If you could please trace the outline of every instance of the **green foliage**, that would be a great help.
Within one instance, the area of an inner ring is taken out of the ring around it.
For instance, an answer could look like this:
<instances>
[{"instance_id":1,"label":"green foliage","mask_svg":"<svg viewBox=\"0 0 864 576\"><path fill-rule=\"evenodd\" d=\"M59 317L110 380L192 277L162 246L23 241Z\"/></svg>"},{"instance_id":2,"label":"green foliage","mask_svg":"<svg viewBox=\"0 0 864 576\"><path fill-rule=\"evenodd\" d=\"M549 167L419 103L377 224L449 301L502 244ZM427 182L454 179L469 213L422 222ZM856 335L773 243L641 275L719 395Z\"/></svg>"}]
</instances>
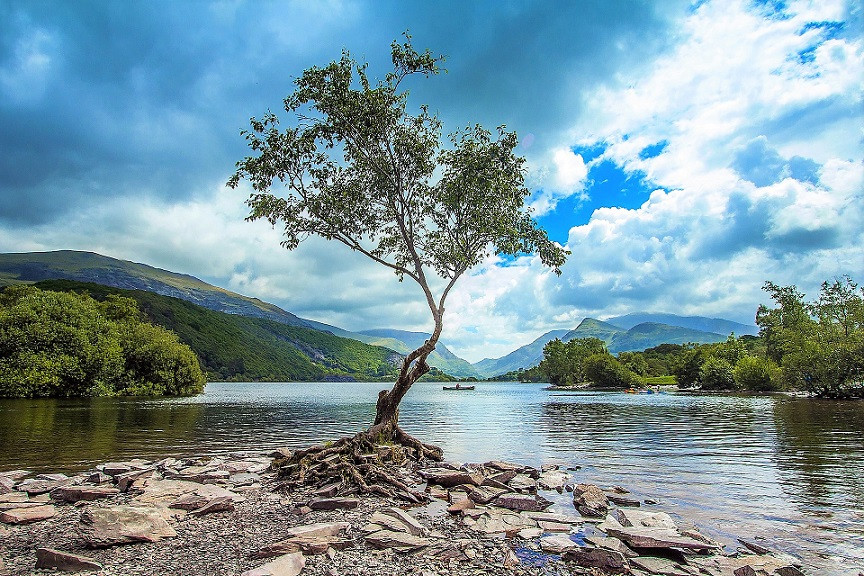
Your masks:
<instances>
[{"instance_id":1,"label":"green foliage","mask_svg":"<svg viewBox=\"0 0 864 576\"><path fill-rule=\"evenodd\" d=\"M678 387L683 388L689 388L698 385L701 377L701 368L706 359L706 354L703 346L696 346L684 347L676 357L672 361L672 373L675 377Z\"/></svg>"},{"instance_id":2,"label":"green foliage","mask_svg":"<svg viewBox=\"0 0 864 576\"><path fill-rule=\"evenodd\" d=\"M733 376L737 387L756 392L776 391L781 388L780 373L779 367L769 358L746 355L738 361L733 370Z\"/></svg>"},{"instance_id":3,"label":"green foliage","mask_svg":"<svg viewBox=\"0 0 864 576\"><path fill-rule=\"evenodd\" d=\"M98 300L109 301L119 295L135 302L149 321L172 331L196 354L209 380L260 381L316 381L332 379L361 380L391 379L395 375L399 355L389 350L309 328L294 326L266 319L218 312L201 307L187 301L139 290L130 291L94 284L61 280L45 282L36 285L57 290L85 291Z\"/></svg>"},{"instance_id":4,"label":"green foliage","mask_svg":"<svg viewBox=\"0 0 864 576\"><path fill-rule=\"evenodd\" d=\"M622 352L618 354L618 361L629 370L639 376L647 376L649 372L649 364L644 355L637 352Z\"/></svg>"},{"instance_id":5,"label":"green foliage","mask_svg":"<svg viewBox=\"0 0 864 576\"><path fill-rule=\"evenodd\" d=\"M607 353L595 353L587 357L584 362L584 367L585 377L599 387L608 388L625 388L642 385L640 378L611 355L611 354Z\"/></svg>"},{"instance_id":6,"label":"green foliage","mask_svg":"<svg viewBox=\"0 0 864 576\"><path fill-rule=\"evenodd\" d=\"M718 356L709 356L700 369L700 376L699 381L703 390L731 390L736 388L736 383L733 374L733 365L727 360Z\"/></svg>"},{"instance_id":7,"label":"green foliage","mask_svg":"<svg viewBox=\"0 0 864 576\"><path fill-rule=\"evenodd\" d=\"M135 301L115 296L100 303L85 294L62 293L21 286L7 287L0 295L0 397L64 397L118 395L178 395L199 393L204 387L204 378L197 360L189 348L179 342L174 334L162 328L142 323Z\"/></svg>"},{"instance_id":8,"label":"green foliage","mask_svg":"<svg viewBox=\"0 0 864 576\"><path fill-rule=\"evenodd\" d=\"M584 369L584 361L593 354L602 353L608 354L605 343L597 338L576 338L565 343L558 339L550 341L544 348L544 358L538 369L544 374L547 381L557 385L568 385L577 384L586 380L586 375Z\"/></svg>"}]
</instances>

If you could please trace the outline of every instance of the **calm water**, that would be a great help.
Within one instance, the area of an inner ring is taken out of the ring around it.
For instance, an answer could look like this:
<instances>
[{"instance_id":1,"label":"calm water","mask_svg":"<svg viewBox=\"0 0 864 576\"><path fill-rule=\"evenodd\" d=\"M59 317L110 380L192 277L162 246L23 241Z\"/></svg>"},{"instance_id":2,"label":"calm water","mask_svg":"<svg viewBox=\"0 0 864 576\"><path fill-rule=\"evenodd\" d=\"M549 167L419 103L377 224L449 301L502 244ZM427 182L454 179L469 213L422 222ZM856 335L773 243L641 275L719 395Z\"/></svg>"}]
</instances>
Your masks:
<instances>
[{"instance_id":1,"label":"calm water","mask_svg":"<svg viewBox=\"0 0 864 576\"><path fill-rule=\"evenodd\" d=\"M767 545L802 558L812 574L855 574L864 568L864 402L827 402L776 397L719 397L680 395L631 395L620 393L563 393L544 391L540 385L480 383L475 392L443 392L440 384L417 384L401 405L401 424L408 431L444 448L447 459L461 461L510 460L538 466L545 462L580 467L576 480L628 487L635 495L660 501L662 509L686 519L725 544L734 545L734 536L765 538ZM9 400L0 400L0 469L26 468L43 471L77 471L105 461L137 456L186 455L288 446L301 447L363 430L372 419L379 384L259 384L213 383L199 397L178 399Z\"/></svg>"}]
</instances>

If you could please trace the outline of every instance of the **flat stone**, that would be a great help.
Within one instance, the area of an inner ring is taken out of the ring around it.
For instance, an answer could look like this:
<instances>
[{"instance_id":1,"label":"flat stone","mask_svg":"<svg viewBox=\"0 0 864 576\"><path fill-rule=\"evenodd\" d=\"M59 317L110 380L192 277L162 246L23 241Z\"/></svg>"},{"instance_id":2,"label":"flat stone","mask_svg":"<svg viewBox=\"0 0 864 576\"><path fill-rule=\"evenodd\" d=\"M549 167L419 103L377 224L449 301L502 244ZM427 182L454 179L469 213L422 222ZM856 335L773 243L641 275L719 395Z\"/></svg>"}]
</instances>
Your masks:
<instances>
[{"instance_id":1,"label":"flat stone","mask_svg":"<svg viewBox=\"0 0 864 576\"><path fill-rule=\"evenodd\" d=\"M544 521L538 521L539 528L541 528L544 532L559 533L569 533L572 529L572 525L563 523L552 522Z\"/></svg>"},{"instance_id":2,"label":"flat stone","mask_svg":"<svg viewBox=\"0 0 864 576\"><path fill-rule=\"evenodd\" d=\"M116 476L133 470L131 466L125 463L113 462L109 462L99 467L104 474L112 476Z\"/></svg>"},{"instance_id":3,"label":"flat stone","mask_svg":"<svg viewBox=\"0 0 864 576\"><path fill-rule=\"evenodd\" d=\"M489 534L500 533L505 533L514 535L524 528L532 528L537 526L537 523L532 519L510 510L497 508L489 510L479 517L473 529Z\"/></svg>"},{"instance_id":4,"label":"flat stone","mask_svg":"<svg viewBox=\"0 0 864 576\"><path fill-rule=\"evenodd\" d=\"M0 471L0 476L14 480L19 480L28 476L33 472L27 470L19 469L1 472Z\"/></svg>"},{"instance_id":5,"label":"flat stone","mask_svg":"<svg viewBox=\"0 0 864 576\"><path fill-rule=\"evenodd\" d=\"M62 571L72 572L85 571L99 571L104 568L100 563L90 558L50 548L38 548L36 551L36 562L35 567L38 569L56 569Z\"/></svg>"},{"instance_id":6,"label":"flat stone","mask_svg":"<svg viewBox=\"0 0 864 576\"><path fill-rule=\"evenodd\" d=\"M550 501L540 496L534 495L528 495L508 493L500 496L494 501L494 505L500 507L520 511L541 511L547 508L551 505Z\"/></svg>"},{"instance_id":7,"label":"flat stone","mask_svg":"<svg viewBox=\"0 0 864 576\"><path fill-rule=\"evenodd\" d=\"M542 472L538 480L538 483L541 488L548 490L555 490L561 493L565 484L571 479L571 475L565 472L555 469Z\"/></svg>"},{"instance_id":8,"label":"flat stone","mask_svg":"<svg viewBox=\"0 0 864 576\"><path fill-rule=\"evenodd\" d=\"M529 476L521 473L514 476L507 484L509 487L517 491L534 491L537 487L537 481Z\"/></svg>"},{"instance_id":9,"label":"flat stone","mask_svg":"<svg viewBox=\"0 0 864 576\"><path fill-rule=\"evenodd\" d=\"M181 496L168 505L169 508L186 510L190 511L198 509L206 505L211 500L208 498L193 492Z\"/></svg>"},{"instance_id":10,"label":"flat stone","mask_svg":"<svg viewBox=\"0 0 864 576\"><path fill-rule=\"evenodd\" d=\"M31 496L48 493L55 489L68 484L69 480L68 479L60 480L46 480L48 479L38 480L26 480L17 486L17 490L24 492Z\"/></svg>"},{"instance_id":11,"label":"flat stone","mask_svg":"<svg viewBox=\"0 0 864 576\"><path fill-rule=\"evenodd\" d=\"M404 531L416 536L424 536L428 534L428 529L420 523L412 516L400 508L391 507L381 510L378 514L389 517L393 519L404 527ZM370 520L374 522L376 520Z\"/></svg>"},{"instance_id":12,"label":"flat stone","mask_svg":"<svg viewBox=\"0 0 864 576\"><path fill-rule=\"evenodd\" d=\"M91 474L87 477L87 481L94 484L104 484L109 482L113 482L113 477L104 473L100 471L98 471Z\"/></svg>"},{"instance_id":13,"label":"flat stone","mask_svg":"<svg viewBox=\"0 0 864 576\"><path fill-rule=\"evenodd\" d=\"M520 538L527 539L532 539L540 537L544 531L540 528L524 528L517 533Z\"/></svg>"},{"instance_id":14,"label":"flat stone","mask_svg":"<svg viewBox=\"0 0 864 576\"><path fill-rule=\"evenodd\" d=\"M523 471L525 467L522 465L501 461L494 460L484 463L483 465L488 468L493 468L502 471L506 471L519 472Z\"/></svg>"},{"instance_id":15,"label":"flat stone","mask_svg":"<svg viewBox=\"0 0 864 576\"><path fill-rule=\"evenodd\" d=\"M112 496L120 493L119 489L113 487L101 486L65 486L56 489L51 492L51 497L56 500L71 502L76 502L82 500L91 501Z\"/></svg>"},{"instance_id":16,"label":"flat stone","mask_svg":"<svg viewBox=\"0 0 864 576\"><path fill-rule=\"evenodd\" d=\"M570 524L578 524L582 522L582 518L570 515L553 512L533 511L523 512L528 517L539 522L540 521Z\"/></svg>"},{"instance_id":17,"label":"flat stone","mask_svg":"<svg viewBox=\"0 0 864 576\"><path fill-rule=\"evenodd\" d=\"M191 511L191 514L196 515L202 515L210 513L228 511L233 511L235 508L233 498L226 496L217 497L210 500L201 507Z\"/></svg>"},{"instance_id":18,"label":"flat stone","mask_svg":"<svg viewBox=\"0 0 864 576\"><path fill-rule=\"evenodd\" d=\"M762 555L766 554L770 554L771 550L751 540L741 539L743 538L738 538L737 541L750 551L756 554Z\"/></svg>"},{"instance_id":19,"label":"flat stone","mask_svg":"<svg viewBox=\"0 0 864 576\"><path fill-rule=\"evenodd\" d=\"M429 539L401 532L395 532L387 530L382 530L366 536L366 543L374 547L381 549L392 549L398 552L409 552L421 549L427 546L432 542Z\"/></svg>"},{"instance_id":20,"label":"flat stone","mask_svg":"<svg viewBox=\"0 0 864 576\"><path fill-rule=\"evenodd\" d=\"M505 471L489 476L487 480L503 484L505 485L518 475L516 470L511 470L509 471ZM484 486L486 483L484 480Z\"/></svg>"},{"instance_id":21,"label":"flat stone","mask_svg":"<svg viewBox=\"0 0 864 576\"><path fill-rule=\"evenodd\" d=\"M319 488L313 492L316 497L325 498L335 497L342 485L342 482L336 482L325 485Z\"/></svg>"},{"instance_id":22,"label":"flat stone","mask_svg":"<svg viewBox=\"0 0 864 576\"><path fill-rule=\"evenodd\" d=\"M627 527L663 528L676 529L677 527L673 519L667 513L661 512L654 512L638 510L631 510L619 509L615 511L615 517L622 526Z\"/></svg>"},{"instance_id":23,"label":"flat stone","mask_svg":"<svg viewBox=\"0 0 864 576\"><path fill-rule=\"evenodd\" d=\"M349 522L331 522L329 523L317 523L293 527L284 532L284 535L289 538L296 537L326 537L335 536L350 528Z\"/></svg>"},{"instance_id":24,"label":"flat stone","mask_svg":"<svg viewBox=\"0 0 864 576\"><path fill-rule=\"evenodd\" d=\"M577 547L578 545L567 536L559 534L540 538L540 546L543 551L554 554L560 554L566 551Z\"/></svg>"},{"instance_id":25,"label":"flat stone","mask_svg":"<svg viewBox=\"0 0 864 576\"><path fill-rule=\"evenodd\" d=\"M644 557L640 556L630 558L629 561L632 566L650 573L666 576L692 576L691 572L670 559L651 557Z\"/></svg>"},{"instance_id":26,"label":"flat stone","mask_svg":"<svg viewBox=\"0 0 864 576\"><path fill-rule=\"evenodd\" d=\"M717 554L705 557L701 556L688 556L687 562L703 573L733 574L738 570L743 568L746 573L746 567L752 568L757 574L769 574L773 576L799 576L803 573L788 560L770 555L755 555L725 556Z\"/></svg>"},{"instance_id":27,"label":"flat stone","mask_svg":"<svg viewBox=\"0 0 864 576\"><path fill-rule=\"evenodd\" d=\"M138 542L157 542L164 538L175 537L176 533L156 508L136 506L115 506L100 508L89 508L82 513L79 525L79 532L87 543L93 547L106 547L111 545Z\"/></svg>"},{"instance_id":28,"label":"flat stone","mask_svg":"<svg viewBox=\"0 0 864 576\"><path fill-rule=\"evenodd\" d=\"M13 492L6 493L4 494L0 494L0 503L17 503L26 502L30 499L28 493L15 491Z\"/></svg>"},{"instance_id":29,"label":"flat stone","mask_svg":"<svg viewBox=\"0 0 864 576\"><path fill-rule=\"evenodd\" d=\"M497 488L490 486L485 487L481 486L473 489L468 495L469 499L479 504L488 504L503 494L510 492L509 488Z\"/></svg>"},{"instance_id":30,"label":"flat stone","mask_svg":"<svg viewBox=\"0 0 864 576\"><path fill-rule=\"evenodd\" d=\"M578 484L574 487L573 496L573 502L575 507L584 516L588 517L601 518L605 516L608 509L608 501L606 495L598 486L591 484Z\"/></svg>"},{"instance_id":31,"label":"flat stone","mask_svg":"<svg viewBox=\"0 0 864 576\"><path fill-rule=\"evenodd\" d=\"M38 505L36 506L21 508L16 508L4 511L0 515L0 522L11 524L28 524L45 520L52 517L56 514L56 508L52 505Z\"/></svg>"},{"instance_id":32,"label":"flat stone","mask_svg":"<svg viewBox=\"0 0 864 576\"><path fill-rule=\"evenodd\" d=\"M478 474L473 475L461 470L453 470L446 468L428 468L430 469L420 470L419 474L429 482L427 483L440 485L448 488L460 485L469 484L477 485L482 483L482 477Z\"/></svg>"},{"instance_id":33,"label":"flat stone","mask_svg":"<svg viewBox=\"0 0 864 576\"><path fill-rule=\"evenodd\" d=\"M664 528L608 527L606 531L608 535L616 537L635 548L679 548L696 551L714 550L717 546L681 535L676 530Z\"/></svg>"},{"instance_id":34,"label":"flat stone","mask_svg":"<svg viewBox=\"0 0 864 576\"><path fill-rule=\"evenodd\" d=\"M451 504L447 509L449 513L453 514L457 514L465 510L475 508L475 502L469 498L464 498Z\"/></svg>"},{"instance_id":35,"label":"flat stone","mask_svg":"<svg viewBox=\"0 0 864 576\"><path fill-rule=\"evenodd\" d=\"M622 496L618 494L606 494L608 500L613 503L619 506L632 507L640 507L641 503L638 499L634 499L629 497Z\"/></svg>"},{"instance_id":36,"label":"flat stone","mask_svg":"<svg viewBox=\"0 0 864 576\"><path fill-rule=\"evenodd\" d=\"M305 565L305 558L301 552L296 552L281 556L272 561L252 570L243 572L240 576L296 576L301 573Z\"/></svg>"},{"instance_id":37,"label":"flat stone","mask_svg":"<svg viewBox=\"0 0 864 576\"><path fill-rule=\"evenodd\" d=\"M631 549L622 541L617 538L592 535L593 536L586 536L585 541L597 547L620 552L627 558L638 556L638 554Z\"/></svg>"},{"instance_id":38,"label":"flat stone","mask_svg":"<svg viewBox=\"0 0 864 576\"><path fill-rule=\"evenodd\" d=\"M4 511L16 509L30 508L40 506L46 504L42 502L38 502L31 500L24 500L26 501L12 502L0 502L0 511ZM27 497L26 493L20 493Z\"/></svg>"},{"instance_id":39,"label":"flat stone","mask_svg":"<svg viewBox=\"0 0 864 576\"><path fill-rule=\"evenodd\" d=\"M439 486L431 485L427 487L427 492L434 498L445 500L449 500L449 493L447 489Z\"/></svg>"},{"instance_id":40,"label":"flat stone","mask_svg":"<svg viewBox=\"0 0 864 576\"><path fill-rule=\"evenodd\" d=\"M584 567L592 567L618 570L627 569L629 566L628 560L619 552L598 548L593 548L577 547L565 552L561 557L566 561L573 562L578 565Z\"/></svg>"},{"instance_id":41,"label":"flat stone","mask_svg":"<svg viewBox=\"0 0 864 576\"><path fill-rule=\"evenodd\" d=\"M155 467L148 469L133 469L127 472L113 476L119 489L124 492L128 491L139 479L147 478L150 479L162 479L157 474Z\"/></svg>"},{"instance_id":42,"label":"flat stone","mask_svg":"<svg viewBox=\"0 0 864 576\"><path fill-rule=\"evenodd\" d=\"M360 500L355 498L317 498L308 502L307 506L313 510L322 510L351 509L357 508L359 504Z\"/></svg>"},{"instance_id":43,"label":"flat stone","mask_svg":"<svg viewBox=\"0 0 864 576\"><path fill-rule=\"evenodd\" d=\"M16 482L14 479L4 476L0 476L0 495L13 492Z\"/></svg>"}]
</instances>

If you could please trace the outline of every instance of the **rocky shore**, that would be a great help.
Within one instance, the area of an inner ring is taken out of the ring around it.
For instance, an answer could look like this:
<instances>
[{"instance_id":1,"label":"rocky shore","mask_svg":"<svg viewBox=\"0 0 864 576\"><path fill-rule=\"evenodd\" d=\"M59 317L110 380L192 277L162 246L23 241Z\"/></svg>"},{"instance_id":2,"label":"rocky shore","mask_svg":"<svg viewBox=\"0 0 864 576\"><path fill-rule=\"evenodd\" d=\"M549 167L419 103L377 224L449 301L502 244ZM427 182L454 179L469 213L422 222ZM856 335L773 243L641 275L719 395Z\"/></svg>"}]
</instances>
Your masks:
<instances>
[{"instance_id":1,"label":"rocky shore","mask_svg":"<svg viewBox=\"0 0 864 576\"><path fill-rule=\"evenodd\" d=\"M793 558L770 552L756 542L742 539L737 550L724 549L694 529L681 526L652 503L631 498L625 489L578 483L572 472L545 465L539 469L505 462L474 464L412 462L395 471L405 483L428 495L431 503L418 506L396 499L356 494L348 485L338 483L286 491L271 468L271 459L285 456L286 449L268 455L244 453L194 459L135 460L102 464L84 475L32 474L25 470L0 472L0 575L53 574L62 571L109 575L358 576L580 575L617 574L683 576L798 576L806 572ZM549 498L572 492L572 506L553 505Z\"/></svg>"}]
</instances>

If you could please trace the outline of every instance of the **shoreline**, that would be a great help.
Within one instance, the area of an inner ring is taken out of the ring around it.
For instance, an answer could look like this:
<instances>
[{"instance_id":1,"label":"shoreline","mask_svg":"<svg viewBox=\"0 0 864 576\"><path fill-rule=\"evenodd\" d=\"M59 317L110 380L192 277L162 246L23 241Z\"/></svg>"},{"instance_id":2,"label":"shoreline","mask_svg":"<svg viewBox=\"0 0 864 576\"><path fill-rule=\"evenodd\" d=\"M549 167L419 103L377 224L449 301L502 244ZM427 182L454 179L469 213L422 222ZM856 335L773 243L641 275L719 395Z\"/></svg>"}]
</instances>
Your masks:
<instances>
[{"instance_id":1,"label":"shoreline","mask_svg":"<svg viewBox=\"0 0 864 576\"><path fill-rule=\"evenodd\" d=\"M52 574L51 568L35 569L56 562L93 568L104 576L148 574L247 574L297 574L317 576L369 575L464 576L483 574L548 575L602 574L606 570L636 574L736 574L746 566L782 576L805 574L795 558L768 552L755 541L742 539L739 550L724 550L694 529L677 524L652 501L635 501L624 488L579 484L573 472L553 466L533 467L494 461L481 464L411 463L395 471L430 496L431 503L410 507L407 501L352 493L347 485L282 491L270 463L283 449L269 454L249 452L186 459L166 458L155 462L138 459L103 464L88 473L70 477L60 474L29 475L23 471L0 471L0 575ZM545 495L574 493L571 506L551 505ZM127 528L113 515L131 511L139 515Z\"/></svg>"}]
</instances>

